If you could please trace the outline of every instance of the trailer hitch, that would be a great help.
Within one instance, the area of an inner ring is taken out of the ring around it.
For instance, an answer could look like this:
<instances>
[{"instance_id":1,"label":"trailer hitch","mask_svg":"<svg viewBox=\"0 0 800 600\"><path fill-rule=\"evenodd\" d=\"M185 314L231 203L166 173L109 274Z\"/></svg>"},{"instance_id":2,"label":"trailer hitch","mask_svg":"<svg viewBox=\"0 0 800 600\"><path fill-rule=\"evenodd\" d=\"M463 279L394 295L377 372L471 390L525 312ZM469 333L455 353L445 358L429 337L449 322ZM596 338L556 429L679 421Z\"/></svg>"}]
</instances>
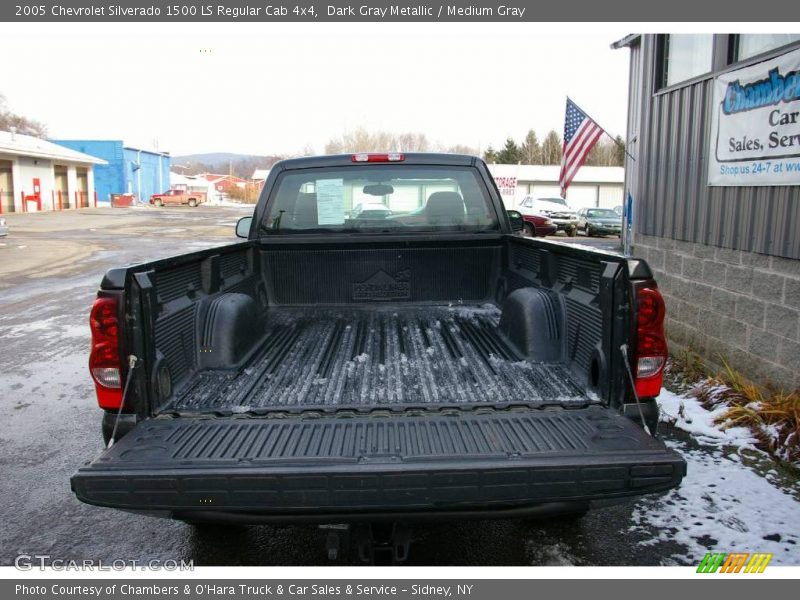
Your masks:
<instances>
[{"instance_id":1,"label":"trailer hitch","mask_svg":"<svg viewBox=\"0 0 800 600\"><path fill-rule=\"evenodd\" d=\"M396 522L386 523L359 523L352 526L348 524L327 524L318 526L322 530L327 531L326 542L326 549L329 560L337 560L343 549L349 547L351 540L355 544L359 559L363 564L374 565L397 565L405 563L408 559L412 540L412 530L407 524Z\"/></svg>"}]
</instances>

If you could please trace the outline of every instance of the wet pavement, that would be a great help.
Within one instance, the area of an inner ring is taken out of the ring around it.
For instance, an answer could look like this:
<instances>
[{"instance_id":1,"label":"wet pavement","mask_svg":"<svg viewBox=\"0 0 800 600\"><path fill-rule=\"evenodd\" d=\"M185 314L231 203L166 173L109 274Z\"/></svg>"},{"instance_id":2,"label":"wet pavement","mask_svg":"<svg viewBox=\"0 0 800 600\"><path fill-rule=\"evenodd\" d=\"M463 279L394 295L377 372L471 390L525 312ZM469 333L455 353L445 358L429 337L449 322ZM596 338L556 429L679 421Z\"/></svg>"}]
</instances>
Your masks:
<instances>
[{"instance_id":1,"label":"wet pavement","mask_svg":"<svg viewBox=\"0 0 800 600\"><path fill-rule=\"evenodd\" d=\"M325 533L314 526L200 527L85 505L77 501L69 487L69 477L81 465L101 452L100 418L86 364L89 348L88 311L103 273L107 268L237 241L232 234L235 221L246 209L202 207L195 209L77 211L52 224L60 215L9 215L12 235L0 241L0 467L0 516L0 565L12 564L19 554L46 554L60 560L193 560L195 565L330 565L324 544ZM800 514L796 482L783 490L756 474L750 466L720 449L699 447L687 434L665 426L663 433L671 445L689 458L689 475L682 489L590 513L581 520L443 522L414 528L410 565L628 565L697 564L706 550L729 551L723 544L740 544L739 551L775 551L777 563L800 564L796 527ZM40 265L30 273L12 268L9 250L20 252L39 243L56 253L60 244L93 249L73 261L61 261L55 270ZM719 513L737 512L736 487L753 477L752 486L766 486L774 510L762 513L742 503L737 518L724 520ZM332 564L359 564L357 553L350 546Z\"/></svg>"}]
</instances>

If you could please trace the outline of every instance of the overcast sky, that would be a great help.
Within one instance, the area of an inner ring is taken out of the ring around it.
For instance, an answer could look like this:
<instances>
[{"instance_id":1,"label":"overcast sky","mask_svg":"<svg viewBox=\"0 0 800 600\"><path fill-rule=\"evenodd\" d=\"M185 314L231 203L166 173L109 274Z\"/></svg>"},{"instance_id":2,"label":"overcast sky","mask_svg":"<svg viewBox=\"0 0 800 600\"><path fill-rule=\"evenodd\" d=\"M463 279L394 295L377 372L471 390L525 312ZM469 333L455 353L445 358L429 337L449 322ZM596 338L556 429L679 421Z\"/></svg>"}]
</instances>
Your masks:
<instances>
[{"instance_id":1,"label":"overcast sky","mask_svg":"<svg viewBox=\"0 0 800 600\"><path fill-rule=\"evenodd\" d=\"M51 28L7 27L0 31L0 56L4 56L0 89L14 111L45 122L52 138L123 139L127 144L151 147L156 139L160 149L176 154L222 151L259 154L292 154L308 146L321 153L327 140L359 126L396 132L423 132L431 141L449 145L460 143L476 147L501 146L508 135L520 140L531 127L542 137L551 127L562 132L565 98L569 95L612 134L624 134L627 105L628 50L610 50L609 45L627 31L571 35L567 26L550 35L521 26L474 26L410 25L390 27L374 25L283 27L238 25L198 28L187 25L143 25L119 29L105 25Z\"/></svg>"}]
</instances>

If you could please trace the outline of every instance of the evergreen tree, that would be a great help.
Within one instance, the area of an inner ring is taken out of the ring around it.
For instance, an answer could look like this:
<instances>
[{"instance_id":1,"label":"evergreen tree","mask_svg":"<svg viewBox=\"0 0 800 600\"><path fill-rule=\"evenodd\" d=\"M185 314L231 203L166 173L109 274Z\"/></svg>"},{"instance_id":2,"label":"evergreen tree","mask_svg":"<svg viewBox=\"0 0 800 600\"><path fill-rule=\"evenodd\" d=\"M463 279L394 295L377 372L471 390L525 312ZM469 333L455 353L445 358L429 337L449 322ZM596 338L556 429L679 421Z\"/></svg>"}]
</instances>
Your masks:
<instances>
[{"instance_id":1,"label":"evergreen tree","mask_svg":"<svg viewBox=\"0 0 800 600\"><path fill-rule=\"evenodd\" d=\"M520 160L520 155L519 148L513 139L508 137L502 150L497 153L497 162L501 164L517 164Z\"/></svg>"}]
</instances>

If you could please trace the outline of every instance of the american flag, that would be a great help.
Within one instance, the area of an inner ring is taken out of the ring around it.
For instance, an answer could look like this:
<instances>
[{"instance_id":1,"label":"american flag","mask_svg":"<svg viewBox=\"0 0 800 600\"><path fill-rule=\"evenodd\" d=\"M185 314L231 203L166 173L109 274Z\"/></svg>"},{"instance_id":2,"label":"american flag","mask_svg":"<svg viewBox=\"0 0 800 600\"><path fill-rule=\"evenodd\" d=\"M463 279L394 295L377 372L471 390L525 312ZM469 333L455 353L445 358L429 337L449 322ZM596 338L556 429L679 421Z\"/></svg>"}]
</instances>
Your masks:
<instances>
[{"instance_id":1,"label":"american flag","mask_svg":"<svg viewBox=\"0 0 800 600\"><path fill-rule=\"evenodd\" d=\"M562 192L562 196L566 197L566 191L578 170L584 163L587 155L600 138L604 130L600 127L568 98L566 108L562 161L559 181Z\"/></svg>"}]
</instances>

